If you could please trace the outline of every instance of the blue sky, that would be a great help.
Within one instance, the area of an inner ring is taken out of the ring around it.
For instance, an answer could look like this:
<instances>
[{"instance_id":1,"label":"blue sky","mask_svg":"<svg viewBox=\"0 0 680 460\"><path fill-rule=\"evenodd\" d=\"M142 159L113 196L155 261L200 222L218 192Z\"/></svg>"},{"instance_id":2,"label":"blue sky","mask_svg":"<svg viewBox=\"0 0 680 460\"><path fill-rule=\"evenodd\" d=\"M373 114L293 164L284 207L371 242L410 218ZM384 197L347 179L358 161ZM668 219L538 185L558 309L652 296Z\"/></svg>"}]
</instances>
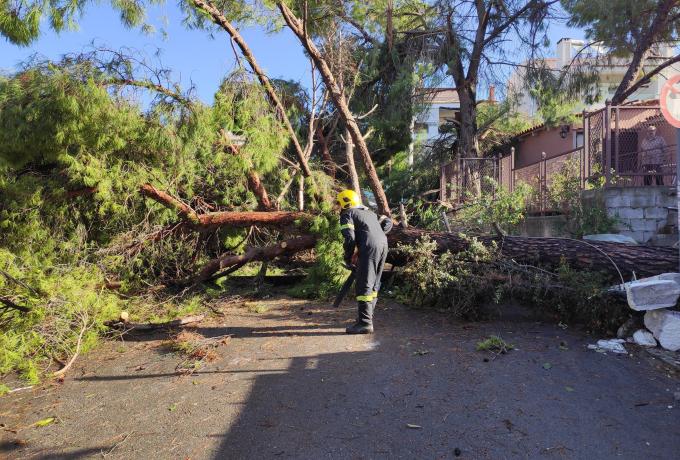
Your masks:
<instances>
[{"instance_id":1,"label":"blue sky","mask_svg":"<svg viewBox=\"0 0 680 460\"><path fill-rule=\"evenodd\" d=\"M64 54L81 52L90 49L93 42L95 46L116 49L127 47L141 52L153 61L156 51L160 50L159 59L164 67L173 69L174 79L186 87L193 83L199 98L209 103L223 76L233 69L235 64L234 56L226 33L218 32L212 39L206 31L189 30L182 25L183 14L175 4L168 3L152 7L147 14L147 21L156 27L157 32L149 35L135 29L126 29L119 20L117 14L106 4L89 4L77 30L56 34L46 28L40 38L28 47L19 47L0 40L0 70L9 71L16 69L19 64L35 54L51 59L58 59ZM287 30L274 35L268 34L259 28L246 28L242 33L261 65L271 77L279 77L300 81L306 86L310 86L310 76L309 64L297 39ZM550 30L550 38L553 44L561 37L582 38L582 32L559 25L553 25ZM167 34L159 33L162 28Z\"/></svg>"}]
</instances>

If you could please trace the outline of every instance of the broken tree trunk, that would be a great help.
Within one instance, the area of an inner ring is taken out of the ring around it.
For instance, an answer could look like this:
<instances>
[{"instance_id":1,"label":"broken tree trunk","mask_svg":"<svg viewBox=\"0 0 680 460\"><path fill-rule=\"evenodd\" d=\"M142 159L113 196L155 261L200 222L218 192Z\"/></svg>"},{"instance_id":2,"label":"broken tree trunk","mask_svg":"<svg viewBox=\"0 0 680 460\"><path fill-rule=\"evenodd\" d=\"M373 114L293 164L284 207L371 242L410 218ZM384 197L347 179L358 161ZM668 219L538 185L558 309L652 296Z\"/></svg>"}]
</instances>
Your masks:
<instances>
[{"instance_id":1,"label":"broken tree trunk","mask_svg":"<svg viewBox=\"0 0 680 460\"><path fill-rule=\"evenodd\" d=\"M571 267L579 269L605 272L618 279L617 267L624 279L632 279L633 273L640 277L653 276L661 273L677 271L678 263L677 249L646 246L632 246L614 243L587 241L563 238L521 237L515 236L495 237L485 236L477 239L487 246L496 242L503 257L523 263L558 267L562 260ZM391 248L395 248L397 244L413 244L426 235L436 242L440 252L449 251L454 253L466 250L469 246L469 241L454 234L424 231L412 228L407 229L395 228L388 236ZM393 253L392 258L395 263L404 263Z\"/></svg>"},{"instance_id":2,"label":"broken tree trunk","mask_svg":"<svg viewBox=\"0 0 680 460\"><path fill-rule=\"evenodd\" d=\"M301 251L311 249L315 246L317 239L315 235L307 235L299 237L293 238L283 241L272 246L264 247L251 248L243 254L238 255L226 254L209 262L194 276L176 283L182 285L192 285L210 280L215 273L226 268L239 264L243 264L255 261L268 261L284 255L292 255Z\"/></svg>"},{"instance_id":3,"label":"broken tree trunk","mask_svg":"<svg viewBox=\"0 0 680 460\"><path fill-rule=\"evenodd\" d=\"M211 231L221 227L227 227L242 228L254 225L282 228L292 228L312 217L308 214L297 212L273 211L213 212L201 214L196 213L190 206L165 192L159 190L149 184L145 184L140 187L141 193L171 209L176 210L180 217L196 230L201 231Z\"/></svg>"}]
</instances>

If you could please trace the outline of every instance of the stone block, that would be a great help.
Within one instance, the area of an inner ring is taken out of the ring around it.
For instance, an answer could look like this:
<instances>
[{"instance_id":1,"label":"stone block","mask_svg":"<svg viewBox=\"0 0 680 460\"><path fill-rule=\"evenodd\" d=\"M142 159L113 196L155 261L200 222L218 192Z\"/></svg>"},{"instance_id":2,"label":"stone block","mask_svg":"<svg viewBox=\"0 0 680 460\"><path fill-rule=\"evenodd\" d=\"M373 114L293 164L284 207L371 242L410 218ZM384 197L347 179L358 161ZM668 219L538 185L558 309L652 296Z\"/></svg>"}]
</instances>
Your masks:
<instances>
[{"instance_id":1,"label":"stone block","mask_svg":"<svg viewBox=\"0 0 680 460\"><path fill-rule=\"evenodd\" d=\"M668 209L661 207L649 207L644 209L644 217L654 219L663 219L665 224L665 220L668 215Z\"/></svg>"},{"instance_id":2,"label":"stone block","mask_svg":"<svg viewBox=\"0 0 680 460\"><path fill-rule=\"evenodd\" d=\"M638 329L633 335L633 342L641 346L650 347L657 347L657 342L652 333L644 329Z\"/></svg>"},{"instance_id":3,"label":"stone block","mask_svg":"<svg viewBox=\"0 0 680 460\"><path fill-rule=\"evenodd\" d=\"M645 325L653 334L663 348L672 351L676 351L680 350L680 312L663 309L659 310L646 311L644 319Z\"/></svg>"},{"instance_id":4,"label":"stone block","mask_svg":"<svg viewBox=\"0 0 680 460\"><path fill-rule=\"evenodd\" d=\"M645 209L641 208L622 207L615 210L615 215L622 219L644 219L644 210Z\"/></svg>"},{"instance_id":5,"label":"stone block","mask_svg":"<svg viewBox=\"0 0 680 460\"><path fill-rule=\"evenodd\" d=\"M673 280L669 279L643 279L626 283L625 287L628 304L634 311L643 311L661 309L667 308L675 306L680 295L680 285Z\"/></svg>"}]
</instances>

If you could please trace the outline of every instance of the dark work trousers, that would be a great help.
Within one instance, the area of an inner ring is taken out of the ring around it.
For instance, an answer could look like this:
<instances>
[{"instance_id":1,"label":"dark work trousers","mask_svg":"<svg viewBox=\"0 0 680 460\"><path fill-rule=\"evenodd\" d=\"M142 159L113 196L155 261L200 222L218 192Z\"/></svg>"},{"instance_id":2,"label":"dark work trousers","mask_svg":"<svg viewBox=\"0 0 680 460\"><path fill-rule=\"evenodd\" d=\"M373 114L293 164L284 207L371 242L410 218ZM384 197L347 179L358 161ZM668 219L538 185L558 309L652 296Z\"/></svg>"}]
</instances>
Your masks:
<instances>
[{"instance_id":1,"label":"dark work trousers","mask_svg":"<svg viewBox=\"0 0 680 460\"><path fill-rule=\"evenodd\" d=\"M378 291L380 289L381 277L388 251L388 246L386 245L378 247L365 247L360 250L358 263L356 271L356 277L355 286L358 305L358 316L357 321L364 324L371 325L372 323L374 309L377 302Z\"/></svg>"},{"instance_id":2,"label":"dark work trousers","mask_svg":"<svg viewBox=\"0 0 680 460\"><path fill-rule=\"evenodd\" d=\"M651 164L647 165L643 165L643 170L646 174L644 177L644 185L647 186L652 185L652 180L654 176L656 180L656 185L664 185L663 180L663 175L659 174L661 171L661 165L657 164Z\"/></svg>"}]
</instances>

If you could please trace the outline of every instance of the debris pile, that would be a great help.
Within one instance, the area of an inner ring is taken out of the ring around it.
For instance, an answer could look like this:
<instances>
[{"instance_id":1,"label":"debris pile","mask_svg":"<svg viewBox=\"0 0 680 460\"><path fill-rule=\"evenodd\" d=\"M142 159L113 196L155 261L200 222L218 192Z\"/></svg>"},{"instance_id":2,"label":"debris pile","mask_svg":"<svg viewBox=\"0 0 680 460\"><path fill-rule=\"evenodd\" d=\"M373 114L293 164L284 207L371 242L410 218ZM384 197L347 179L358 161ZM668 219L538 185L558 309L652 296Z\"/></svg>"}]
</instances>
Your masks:
<instances>
[{"instance_id":1,"label":"debris pile","mask_svg":"<svg viewBox=\"0 0 680 460\"><path fill-rule=\"evenodd\" d=\"M630 308L638 312L644 312L644 328L637 329L627 341L646 347L657 347L657 340L659 345L666 350L675 351L680 350L680 311L674 310L680 295L680 273L664 273L664 274L633 281L616 286L611 290L625 294Z\"/></svg>"}]
</instances>

